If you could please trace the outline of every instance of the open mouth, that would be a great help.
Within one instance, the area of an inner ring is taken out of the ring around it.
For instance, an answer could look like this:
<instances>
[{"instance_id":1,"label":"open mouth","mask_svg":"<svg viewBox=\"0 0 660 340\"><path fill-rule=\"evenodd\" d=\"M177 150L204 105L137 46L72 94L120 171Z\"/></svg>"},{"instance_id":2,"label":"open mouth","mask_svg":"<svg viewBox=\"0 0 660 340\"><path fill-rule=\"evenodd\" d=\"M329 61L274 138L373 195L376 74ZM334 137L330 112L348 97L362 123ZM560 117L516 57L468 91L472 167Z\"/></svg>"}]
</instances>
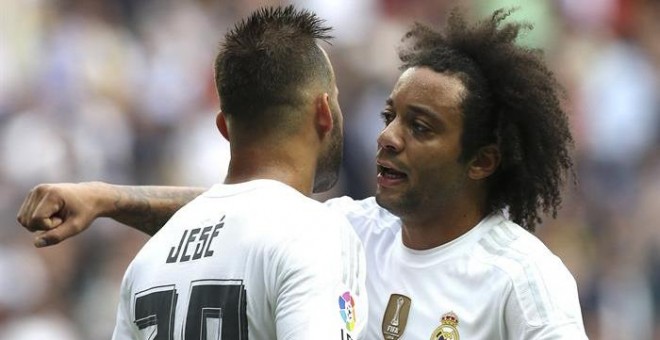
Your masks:
<instances>
[{"instance_id":1,"label":"open mouth","mask_svg":"<svg viewBox=\"0 0 660 340\"><path fill-rule=\"evenodd\" d=\"M378 175L382 177L387 179L394 180L403 179L407 177L408 176L404 173L381 165L378 165Z\"/></svg>"}]
</instances>

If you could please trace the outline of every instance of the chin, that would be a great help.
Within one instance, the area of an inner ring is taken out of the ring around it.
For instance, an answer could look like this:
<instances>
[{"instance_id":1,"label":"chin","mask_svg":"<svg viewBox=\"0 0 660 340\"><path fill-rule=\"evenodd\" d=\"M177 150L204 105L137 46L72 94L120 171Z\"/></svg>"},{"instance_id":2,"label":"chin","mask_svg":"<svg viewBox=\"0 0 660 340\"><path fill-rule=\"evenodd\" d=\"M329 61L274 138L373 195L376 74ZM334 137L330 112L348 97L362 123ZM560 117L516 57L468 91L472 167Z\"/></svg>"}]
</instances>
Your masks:
<instances>
[{"instance_id":1,"label":"chin","mask_svg":"<svg viewBox=\"0 0 660 340\"><path fill-rule=\"evenodd\" d=\"M387 210L390 211L396 210L396 208L397 204L394 202L398 201L392 198L392 197L382 193L383 192L377 191L375 195L375 198L378 205Z\"/></svg>"},{"instance_id":2,"label":"chin","mask_svg":"<svg viewBox=\"0 0 660 340\"><path fill-rule=\"evenodd\" d=\"M375 195L375 198L378 205L387 210L394 215L398 217L401 217L410 213L414 209L410 201L400 196L388 195L381 192L377 191Z\"/></svg>"}]
</instances>

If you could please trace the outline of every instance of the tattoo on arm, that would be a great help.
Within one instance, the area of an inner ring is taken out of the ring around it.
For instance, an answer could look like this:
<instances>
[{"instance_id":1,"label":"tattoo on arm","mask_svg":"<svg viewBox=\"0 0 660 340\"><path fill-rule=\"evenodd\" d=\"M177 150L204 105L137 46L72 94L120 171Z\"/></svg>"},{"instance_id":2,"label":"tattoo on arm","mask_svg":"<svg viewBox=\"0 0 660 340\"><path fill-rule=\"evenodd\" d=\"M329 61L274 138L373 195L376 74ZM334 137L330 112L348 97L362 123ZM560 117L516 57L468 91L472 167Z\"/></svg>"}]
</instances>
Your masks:
<instances>
[{"instance_id":1,"label":"tattoo on arm","mask_svg":"<svg viewBox=\"0 0 660 340\"><path fill-rule=\"evenodd\" d=\"M206 190L202 188L180 187L146 186L117 186L114 202L113 213L110 217L120 222L150 235L154 235L171 217L176 211Z\"/></svg>"}]
</instances>

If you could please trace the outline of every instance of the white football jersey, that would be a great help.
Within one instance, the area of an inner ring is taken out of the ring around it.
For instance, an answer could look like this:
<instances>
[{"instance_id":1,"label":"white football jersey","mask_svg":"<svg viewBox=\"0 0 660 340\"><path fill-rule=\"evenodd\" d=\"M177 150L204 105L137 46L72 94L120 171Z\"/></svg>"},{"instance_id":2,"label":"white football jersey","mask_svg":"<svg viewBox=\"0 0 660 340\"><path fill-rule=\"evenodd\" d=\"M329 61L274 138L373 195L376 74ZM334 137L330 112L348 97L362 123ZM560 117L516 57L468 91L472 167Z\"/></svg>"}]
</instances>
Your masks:
<instances>
[{"instance_id":1,"label":"white football jersey","mask_svg":"<svg viewBox=\"0 0 660 340\"><path fill-rule=\"evenodd\" d=\"M373 197L359 201L344 196L325 203L333 209L346 215L363 242L367 261L367 288L370 302L366 339L406 340L429 339L433 340L484 339L586 339L575 280L561 261L536 237L499 213L488 216L467 233L448 243L432 249L420 251L407 248L402 244L400 220L378 205Z\"/></svg>"},{"instance_id":2,"label":"white football jersey","mask_svg":"<svg viewBox=\"0 0 660 340\"><path fill-rule=\"evenodd\" d=\"M364 327L367 317L364 256L359 239L344 217L331 211L320 203L279 182L271 180L257 180L231 185L218 184L179 210L162 229L146 243L129 266L124 277L113 339L204 339L224 340L295 339L356 339Z\"/></svg>"}]
</instances>

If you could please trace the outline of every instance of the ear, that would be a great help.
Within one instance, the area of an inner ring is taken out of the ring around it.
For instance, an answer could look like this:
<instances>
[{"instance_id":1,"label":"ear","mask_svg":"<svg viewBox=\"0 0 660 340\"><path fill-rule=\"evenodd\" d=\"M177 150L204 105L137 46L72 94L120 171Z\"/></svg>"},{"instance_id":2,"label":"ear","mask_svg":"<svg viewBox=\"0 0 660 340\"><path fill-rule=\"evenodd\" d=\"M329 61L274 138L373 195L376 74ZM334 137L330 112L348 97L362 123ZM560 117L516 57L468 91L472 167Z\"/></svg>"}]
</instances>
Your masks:
<instances>
[{"instance_id":1,"label":"ear","mask_svg":"<svg viewBox=\"0 0 660 340\"><path fill-rule=\"evenodd\" d=\"M329 99L328 93L323 93L322 95L318 96L315 102L315 121L317 130L320 137L323 137L333 129L333 124L336 124L333 120L332 112L330 108Z\"/></svg>"},{"instance_id":2,"label":"ear","mask_svg":"<svg viewBox=\"0 0 660 340\"><path fill-rule=\"evenodd\" d=\"M472 180L479 180L487 178L495 172L500 165L501 157L499 149L496 145L490 144L479 149L475 157L469 162L468 175Z\"/></svg>"},{"instance_id":3,"label":"ear","mask_svg":"<svg viewBox=\"0 0 660 340\"><path fill-rule=\"evenodd\" d=\"M224 138L229 141L229 135L225 116L221 111L217 113L216 120L216 125L218 129Z\"/></svg>"}]
</instances>

